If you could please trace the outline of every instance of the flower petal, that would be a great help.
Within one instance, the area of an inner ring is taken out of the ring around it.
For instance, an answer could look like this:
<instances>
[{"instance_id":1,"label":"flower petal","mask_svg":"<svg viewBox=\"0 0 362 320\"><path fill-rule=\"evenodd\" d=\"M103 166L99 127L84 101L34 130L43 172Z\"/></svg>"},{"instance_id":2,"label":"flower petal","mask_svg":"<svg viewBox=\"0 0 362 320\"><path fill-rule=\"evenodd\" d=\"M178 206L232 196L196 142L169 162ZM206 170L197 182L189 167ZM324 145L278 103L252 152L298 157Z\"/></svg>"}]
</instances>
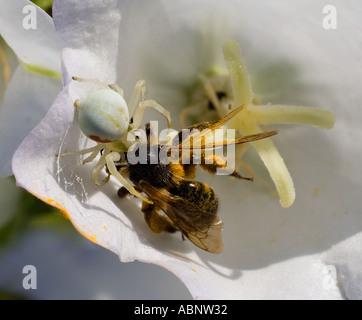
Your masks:
<instances>
[{"instance_id":1,"label":"flower petal","mask_svg":"<svg viewBox=\"0 0 362 320\"><path fill-rule=\"evenodd\" d=\"M74 76L82 78L96 79L103 82L107 84L111 84L115 83L116 79L116 74L114 66L114 62L104 59L87 48L79 49L65 48L62 53L62 64L63 84L66 85L71 81Z\"/></svg>"},{"instance_id":2,"label":"flower petal","mask_svg":"<svg viewBox=\"0 0 362 320\"><path fill-rule=\"evenodd\" d=\"M59 36L54 27L53 21L51 17L41 9L27 0L12 1L4 0L0 0L0 7L2 8L0 14L0 26L1 34L8 44L15 52L18 57L24 62L30 65L41 66L44 68L58 72L60 72L60 53L65 43ZM24 28L24 24L30 16L36 23L36 29L31 29ZM32 12L25 9L29 6L35 10L35 15L31 16Z\"/></svg>"},{"instance_id":3,"label":"flower petal","mask_svg":"<svg viewBox=\"0 0 362 320\"><path fill-rule=\"evenodd\" d=\"M327 266L325 273L330 277L326 280L326 284L332 286L334 281L335 285L338 285L345 298L349 300L362 300L362 289L361 285L362 281L362 276L360 267L362 263L361 247L362 239L362 234L360 233L334 246L330 251L326 253L323 260L324 260Z\"/></svg>"},{"instance_id":4,"label":"flower petal","mask_svg":"<svg viewBox=\"0 0 362 320\"><path fill-rule=\"evenodd\" d=\"M53 17L55 26L60 35L67 43L71 47L75 49L86 48L94 54L105 60L110 64L115 65L116 61L118 46L118 35L121 16L117 8L117 0L99 1L92 1L86 0L82 1L72 0L67 1L59 0L53 0Z\"/></svg>"},{"instance_id":5,"label":"flower petal","mask_svg":"<svg viewBox=\"0 0 362 320\"><path fill-rule=\"evenodd\" d=\"M120 25L119 48L117 72L119 77L118 81L127 95L131 94L134 84L141 79L145 79L150 97L155 97L158 102L168 108L180 108L180 101L183 107L186 103L185 92L193 83L200 72L204 72L217 63L218 52L213 49L219 44L217 35L224 26L215 19L210 19L204 16L204 12L199 3L186 3L187 10L178 11L177 7L183 3L172 1L155 0L151 1L119 1L119 7L122 17ZM215 38L203 36L209 33L215 34ZM202 29L198 29L201 25Z\"/></svg>"},{"instance_id":6,"label":"flower petal","mask_svg":"<svg viewBox=\"0 0 362 320\"><path fill-rule=\"evenodd\" d=\"M59 80L42 76L34 73L27 72L23 66L19 64L12 77L4 96L2 109L0 111L0 144L2 147L2 151L0 154L0 176L8 176L12 174L11 167L11 160L14 152L21 142L44 116L58 93L61 89L61 84Z\"/></svg>"}]
</instances>

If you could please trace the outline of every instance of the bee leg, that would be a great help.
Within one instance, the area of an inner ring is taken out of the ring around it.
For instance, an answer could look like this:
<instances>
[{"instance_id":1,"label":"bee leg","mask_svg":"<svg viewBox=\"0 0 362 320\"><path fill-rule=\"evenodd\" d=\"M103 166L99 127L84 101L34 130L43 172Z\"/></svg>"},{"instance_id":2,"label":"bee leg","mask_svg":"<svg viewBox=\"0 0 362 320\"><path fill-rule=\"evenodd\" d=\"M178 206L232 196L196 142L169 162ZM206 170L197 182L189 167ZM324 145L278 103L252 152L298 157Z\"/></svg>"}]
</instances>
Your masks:
<instances>
[{"instance_id":1,"label":"bee leg","mask_svg":"<svg viewBox=\"0 0 362 320\"><path fill-rule=\"evenodd\" d=\"M120 187L117 193L117 194L119 198L125 198L127 196L131 195L130 191L126 190L128 189L124 187ZM137 190L138 192L142 192L139 189L135 188L135 190Z\"/></svg>"},{"instance_id":2,"label":"bee leg","mask_svg":"<svg viewBox=\"0 0 362 320\"><path fill-rule=\"evenodd\" d=\"M262 183L267 189L274 190L272 185L268 182L254 173L253 169L246 163L242 160L242 158L250 146L248 145L250 144L243 144L236 148L236 167L241 167L248 175L253 176L255 181Z\"/></svg>"},{"instance_id":3,"label":"bee leg","mask_svg":"<svg viewBox=\"0 0 362 320\"><path fill-rule=\"evenodd\" d=\"M147 224L153 232L158 233L165 231L172 233L173 233L178 230L172 225L172 224L168 218L160 215L158 213L155 205L144 202L143 201L142 207L142 211L145 215L145 220Z\"/></svg>"},{"instance_id":4,"label":"bee leg","mask_svg":"<svg viewBox=\"0 0 362 320\"><path fill-rule=\"evenodd\" d=\"M125 187L121 187L118 191L117 194L119 198L124 198L129 195L130 195L130 193Z\"/></svg>"},{"instance_id":5,"label":"bee leg","mask_svg":"<svg viewBox=\"0 0 362 320\"><path fill-rule=\"evenodd\" d=\"M216 173L218 168L222 169L230 169L224 159L215 155L205 156L205 154L203 154L202 160L200 165L204 170L209 172L210 173L214 174ZM236 178L241 179L252 181L253 181L253 177L245 177L241 175L235 170L234 169L230 175Z\"/></svg>"}]
</instances>

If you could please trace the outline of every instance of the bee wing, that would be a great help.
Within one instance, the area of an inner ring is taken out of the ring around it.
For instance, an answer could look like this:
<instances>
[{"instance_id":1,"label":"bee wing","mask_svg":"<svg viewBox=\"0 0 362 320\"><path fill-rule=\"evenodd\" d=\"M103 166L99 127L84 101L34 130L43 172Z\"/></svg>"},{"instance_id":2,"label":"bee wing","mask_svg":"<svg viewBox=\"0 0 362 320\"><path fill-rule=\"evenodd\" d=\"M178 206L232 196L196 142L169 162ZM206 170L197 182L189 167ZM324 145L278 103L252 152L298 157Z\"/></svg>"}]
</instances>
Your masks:
<instances>
[{"instance_id":1,"label":"bee wing","mask_svg":"<svg viewBox=\"0 0 362 320\"><path fill-rule=\"evenodd\" d=\"M215 222L208 228L207 233L203 232L190 232L186 235L190 241L200 248L206 251L213 253L221 253L223 249L223 245L221 232L224 226L223 222L218 218L216 222Z\"/></svg>"},{"instance_id":2,"label":"bee wing","mask_svg":"<svg viewBox=\"0 0 362 320\"><path fill-rule=\"evenodd\" d=\"M165 189L156 188L146 181L143 180L138 183L143 192L144 192L163 210L173 223L190 241L203 250L213 253L221 253L223 248L222 237L221 232L223 228L223 222L215 215L212 220L212 222L210 222L209 212L203 211L203 209L189 201L177 196L172 195Z\"/></svg>"},{"instance_id":3,"label":"bee wing","mask_svg":"<svg viewBox=\"0 0 362 320\"><path fill-rule=\"evenodd\" d=\"M189 129L197 129L201 131L205 129L206 127L210 129L210 130L214 130L219 128L223 126L224 125L238 113L242 110L244 106L242 106L235 109L229 113L221 119L216 121L208 122L202 122L189 127Z\"/></svg>"},{"instance_id":4,"label":"bee wing","mask_svg":"<svg viewBox=\"0 0 362 320\"><path fill-rule=\"evenodd\" d=\"M246 143L254 141L259 140L276 135L279 132L276 130L274 131L267 131L256 134L246 136L242 137L239 137L232 139L217 141L207 144L199 146L193 146L193 149L214 149L214 148L226 146L232 144L239 144ZM183 149L184 147L180 148Z\"/></svg>"},{"instance_id":5,"label":"bee wing","mask_svg":"<svg viewBox=\"0 0 362 320\"><path fill-rule=\"evenodd\" d=\"M202 138L205 138L205 141L207 141L207 138L211 136L212 137L214 133L213 131L223 126L224 125L239 112L244 108L240 107L232 111L224 117L218 121L206 122L202 122L191 126L186 129L186 133L191 132L185 138L181 129L178 135L179 142L178 146L173 146L173 148L185 149L185 148L189 149L193 145L199 145ZM191 145L191 137L193 141Z\"/></svg>"},{"instance_id":6,"label":"bee wing","mask_svg":"<svg viewBox=\"0 0 362 320\"><path fill-rule=\"evenodd\" d=\"M224 125L238 113L244 108L242 106L232 111L220 120L211 122L203 122L199 123L187 128L191 133L185 137L182 137L182 131L180 131L178 137L180 142L178 146L174 146L171 148L186 149L207 149L225 146L229 144L240 144L254 141L266 138L277 134L279 131L269 131L237 138L227 140L213 141L215 135L214 131ZM207 143L208 139L212 141L211 143Z\"/></svg>"}]
</instances>

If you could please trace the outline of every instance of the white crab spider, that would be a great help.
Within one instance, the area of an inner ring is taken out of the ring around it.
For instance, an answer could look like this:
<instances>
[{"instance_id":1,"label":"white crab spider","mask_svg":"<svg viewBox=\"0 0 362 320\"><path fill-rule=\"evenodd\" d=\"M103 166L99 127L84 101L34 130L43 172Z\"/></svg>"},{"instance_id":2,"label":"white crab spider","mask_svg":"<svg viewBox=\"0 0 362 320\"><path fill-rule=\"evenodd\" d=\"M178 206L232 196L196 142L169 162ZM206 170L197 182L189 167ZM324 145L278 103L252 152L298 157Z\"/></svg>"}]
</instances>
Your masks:
<instances>
[{"instance_id":1,"label":"white crab spider","mask_svg":"<svg viewBox=\"0 0 362 320\"><path fill-rule=\"evenodd\" d=\"M154 203L136 190L117 170L115 163L121 160L122 154L128 151L131 144L127 140L127 135L129 131L140 128L146 108L153 108L166 117L169 130L172 126L171 117L169 111L153 100L145 100L146 92L146 85L144 80L137 81L130 100L128 106L123 97L123 90L117 84L107 85L98 80L73 77L73 80L81 82L92 82L100 86L101 89L96 90L85 98L76 100L74 104L77 112L80 129L89 138L97 142L96 146L79 151L75 153L64 153L59 156L64 156L72 154L77 154L81 155L90 154L87 158L83 160L83 164L93 161L102 149L103 153L92 171L92 181L98 185L103 185L108 181L111 175L115 177L129 192L144 201L151 204ZM110 174L105 180L100 179L99 175L101 171L106 165ZM131 124L129 115L134 109Z\"/></svg>"}]
</instances>

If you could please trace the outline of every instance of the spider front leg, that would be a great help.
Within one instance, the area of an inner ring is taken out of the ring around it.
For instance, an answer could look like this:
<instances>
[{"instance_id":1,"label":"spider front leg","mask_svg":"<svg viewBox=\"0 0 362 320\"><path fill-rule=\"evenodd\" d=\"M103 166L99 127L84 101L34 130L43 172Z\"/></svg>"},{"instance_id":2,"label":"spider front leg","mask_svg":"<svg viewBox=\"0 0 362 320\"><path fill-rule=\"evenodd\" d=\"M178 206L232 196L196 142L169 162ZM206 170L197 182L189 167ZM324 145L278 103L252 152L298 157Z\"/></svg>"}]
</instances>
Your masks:
<instances>
[{"instance_id":1,"label":"spider front leg","mask_svg":"<svg viewBox=\"0 0 362 320\"><path fill-rule=\"evenodd\" d=\"M139 129L141 125L144 115L145 109L149 107L149 108L153 108L157 110L159 112L166 117L168 125L168 127L169 131L172 127L172 122L170 112L159 104L153 100L145 100L141 102L140 102L136 111L133 118L133 125L135 129Z\"/></svg>"},{"instance_id":2,"label":"spider front leg","mask_svg":"<svg viewBox=\"0 0 362 320\"><path fill-rule=\"evenodd\" d=\"M83 82L93 83L96 84L102 88L107 88L110 86L108 86L101 81L97 79L91 78L81 78L73 76L72 78L74 81Z\"/></svg>"},{"instance_id":3,"label":"spider front leg","mask_svg":"<svg viewBox=\"0 0 362 320\"><path fill-rule=\"evenodd\" d=\"M153 202L136 190L133 185L126 180L118 171L116 167L115 162L120 161L121 157L119 153L117 152L112 152L108 154L103 154L103 155L98 163L96 167L98 167L98 164L101 165L104 163L100 163L103 156L105 156L105 163L111 175L112 175L133 195L137 197L143 201L150 204L153 204Z\"/></svg>"},{"instance_id":4,"label":"spider front leg","mask_svg":"<svg viewBox=\"0 0 362 320\"><path fill-rule=\"evenodd\" d=\"M117 84L108 84L108 85L97 79L91 78L84 78L74 77L73 75L72 79L75 81L82 82L87 82L96 84L102 88L105 89L109 88L113 90L119 94L123 97L124 93L122 88Z\"/></svg>"},{"instance_id":5,"label":"spider front leg","mask_svg":"<svg viewBox=\"0 0 362 320\"><path fill-rule=\"evenodd\" d=\"M133 113L136 109L140 101L144 101L147 93L146 85L145 80L138 80L135 86L130 100L128 104L128 106L130 114L134 114Z\"/></svg>"},{"instance_id":6,"label":"spider front leg","mask_svg":"<svg viewBox=\"0 0 362 320\"><path fill-rule=\"evenodd\" d=\"M136 84L132 94L131 100L129 102L128 106L131 113L134 111L133 118L133 126L135 129L139 129L143 120L146 107L147 108L152 108L156 110L167 118L168 128L172 128L172 122L170 112L162 106L155 101L150 99L146 100L145 99L147 91L146 88L146 84L144 80L139 80Z\"/></svg>"},{"instance_id":7,"label":"spider front leg","mask_svg":"<svg viewBox=\"0 0 362 320\"><path fill-rule=\"evenodd\" d=\"M117 84L109 84L108 87L116 92L123 97L124 96L124 92L122 88Z\"/></svg>"}]
</instances>

